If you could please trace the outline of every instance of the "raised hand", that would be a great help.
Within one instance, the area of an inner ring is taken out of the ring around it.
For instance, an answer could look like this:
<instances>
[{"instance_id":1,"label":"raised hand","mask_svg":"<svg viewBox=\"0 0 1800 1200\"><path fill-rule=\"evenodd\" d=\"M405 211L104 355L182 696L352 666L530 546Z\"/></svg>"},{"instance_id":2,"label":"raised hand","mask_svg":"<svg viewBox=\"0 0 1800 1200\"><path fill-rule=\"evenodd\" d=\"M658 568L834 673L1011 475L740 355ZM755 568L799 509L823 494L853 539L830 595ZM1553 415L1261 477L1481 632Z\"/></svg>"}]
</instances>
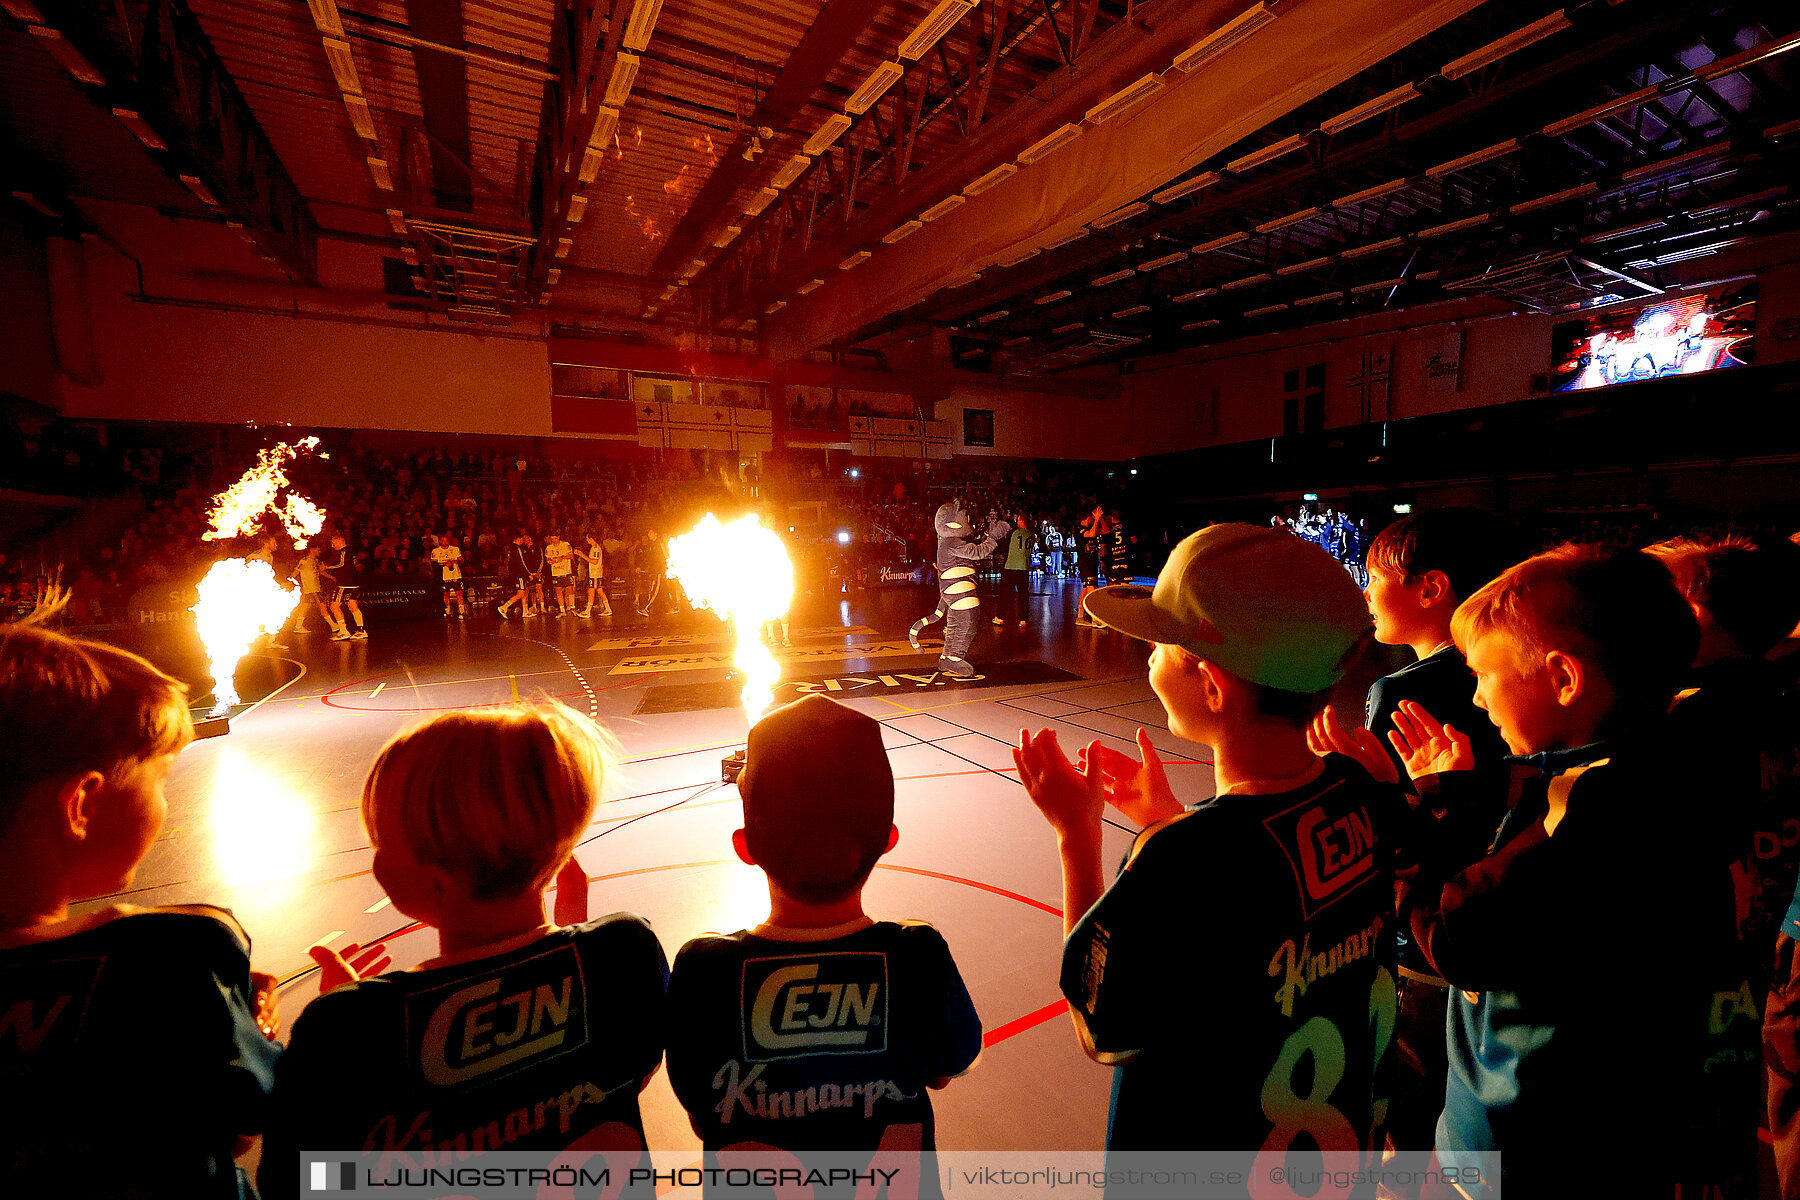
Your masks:
<instances>
[{"instance_id":1,"label":"raised hand","mask_svg":"<svg viewBox=\"0 0 1800 1200\"><path fill-rule=\"evenodd\" d=\"M1021 780L1032 800L1061 838L1082 837L1098 840L1101 817L1106 803L1104 784L1098 767L1078 767L1062 752L1054 730L1042 729L1036 735L1020 730L1019 743L1011 752ZM1083 763L1092 763L1100 745L1097 739L1082 752Z\"/></svg>"},{"instance_id":2,"label":"raised hand","mask_svg":"<svg viewBox=\"0 0 1800 1200\"><path fill-rule=\"evenodd\" d=\"M1307 731L1308 747L1316 754L1337 753L1356 759L1377 782L1398 783L1398 773L1391 758L1383 751L1374 733L1363 727L1350 729L1341 722L1333 706L1327 705L1311 722Z\"/></svg>"},{"instance_id":3,"label":"raised hand","mask_svg":"<svg viewBox=\"0 0 1800 1200\"><path fill-rule=\"evenodd\" d=\"M384 972L392 963L384 941L365 947L353 942L347 945L342 953L327 946L316 944L307 952L320 967L320 995L324 994L336 988Z\"/></svg>"},{"instance_id":4,"label":"raised hand","mask_svg":"<svg viewBox=\"0 0 1800 1200\"><path fill-rule=\"evenodd\" d=\"M1402 756L1409 776L1415 780L1434 773L1474 769L1474 757L1468 736L1446 724L1440 724L1416 701L1402 701L1394 716L1395 729L1388 734L1390 742Z\"/></svg>"},{"instance_id":5,"label":"raised hand","mask_svg":"<svg viewBox=\"0 0 1800 1200\"><path fill-rule=\"evenodd\" d=\"M1174 795L1161 760L1144 729L1140 727L1135 734L1142 761L1097 742L1082 750L1078 757L1078 768L1090 775L1097 771L1102 782L1105 801L1128 819L1141 826L1147 826L1181 813L1185 809Z\"/></svg>"},{"instance_id":6,"label":"raised hand","mask_svg":"<svg viewBox=\"0 0 1800 1200\"><path fill-rule=\"evenodd\" d=\"M584 923L588 918L588 896L589 878L573 852L555 875L556 893L553 909L553 918L558 925L572 925Z\"/></svg>"},{"instance_id":7,"label":"raised hand","mask_svg":"<svg viewBox=\"0 0 1800 1200\"><path fill-rule=\"evenodd\" d=\"M276 976L265 972L252 970L249 976L252 987L252 997L255 1004L255 1022L265 1037L274 1040L279 1032L281 1025L278 988L280 983Z\"/></svg>"}]
</instances>

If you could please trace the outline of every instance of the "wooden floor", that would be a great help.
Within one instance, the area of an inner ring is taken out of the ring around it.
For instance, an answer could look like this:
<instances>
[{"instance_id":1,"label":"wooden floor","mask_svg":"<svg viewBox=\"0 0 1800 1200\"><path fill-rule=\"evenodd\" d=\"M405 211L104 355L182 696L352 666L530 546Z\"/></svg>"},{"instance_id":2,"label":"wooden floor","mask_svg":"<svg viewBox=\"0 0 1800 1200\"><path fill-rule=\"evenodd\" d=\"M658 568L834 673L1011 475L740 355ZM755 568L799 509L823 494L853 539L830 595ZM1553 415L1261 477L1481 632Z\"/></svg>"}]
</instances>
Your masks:
<instances>
[{"instance_id":1,"label":"wooden floor","mask_svg":"<svg viewBox=\"0 0 1800 1200\"><path fill-rule=\"evenodd\" d=\"M430 931L408 931L375 882L357 808L361 779L376 750L394 733L434 712L548 695L591 713L621 739L628 764L577 851L592 880L590 911L630 910L652 921L669 955L696 933L740 929L767 916L763 876L733 858L728 835L742 823L736 788L718 783L721 757L742 744L746 718L737 707L689 707L720 691L723 626L707 615L647 621L620 607L623 618L498 620L490 610L463 622L432 620L372 627L368 641L332 642L322 632L293 636L239 676L264 678L226 736L197 742L183 753L169 785L169 822L129 892L113 898L144 904L207 901L231 907L253 936L255 965L284 978L284 1016L289 1023L317 992L306 947L388 938L398 968L436 952ZM1169 771L1184 801L1211 794L1207 748L1173 739L1145 679L1145 647L1112 632L1074 626L1075 583L1040 578L1027 629L984 623L970 659L994 674L973 684L946 685L904 642L907 626L930 608L930 590L906 589L802 598L793 615L794 646L784 671L880 719L896 777L899 844L877 868L864 897L872 916L930 920L948 939L987 1029L987 1049L973 1071L934 1098L943 1149L1092 1149L1102 1144L1111 1074L1080 1054L1056 987L1061 927L1055 841L1017 783L1008 751L1021 727L1055 726L1069 751L1097 736L1126 750L1140 725L1174 762ZM644 1097L651 1148L677 1151L699 1145L661 1075ZM1108 857L1123 855L1133 831L1117 822L1108 831Z\"/></svg>"}]
</instances>

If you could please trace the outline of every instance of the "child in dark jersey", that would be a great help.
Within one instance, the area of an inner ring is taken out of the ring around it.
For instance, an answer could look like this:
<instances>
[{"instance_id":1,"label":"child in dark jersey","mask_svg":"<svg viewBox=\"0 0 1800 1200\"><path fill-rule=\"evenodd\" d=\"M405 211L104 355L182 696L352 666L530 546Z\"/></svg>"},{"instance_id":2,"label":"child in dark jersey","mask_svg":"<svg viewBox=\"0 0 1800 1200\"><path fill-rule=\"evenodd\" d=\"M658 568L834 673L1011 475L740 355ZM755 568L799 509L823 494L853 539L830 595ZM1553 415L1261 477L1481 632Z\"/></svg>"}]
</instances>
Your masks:
<instances>
[{"instance_id":1,"label":"child in dark jersey","mask_svg":"<svg viewBox=\"0 0 1800 1200\"><path fill-rule=\"evenodd\" d=\"M278 1048L274 1043L274 979L250 972L248 938L227 911L203 906L144 909L121 904L72 914L76 902L127 889L167 815L162 788L177 755L194 736L184 686L134 654L25 625L0 625L0 884L0 1106L8 1113L0 1128L0 1190L19 1197L88 1194L195 1200L237 1197L248 1187L232 1160L261 1128Z\"/></svg>"},{"instance_id":2,"label":"child in dark jersey","mask_svg":"<svg viewBox=\"0 0 1800 1200\"><path fill-rule=\"evenodd\" d=\"M863 912L861 891L877 860L894 845L893 778L876 720L815 694L773 712L751 728L740 784L746 826L732 835L738 856L767 875L771 906L769 921L752 929L697 938L680 949L670 980L669 1080L709 1153L747 1142L785 1150L916 1151L936 1148L930 1090L969 1069L981 1049L981 1025L944 938L928 923L876 921ZM928 1173L919 1181L929 1192L936 1180Z\"/></svg>"},{"instance_id":3,"label":"child in dark jersey","mask_svg":"<svg viewBox=\"0 0 1800 1200\"><path fill-rule=\"evenodd\" d=\"M1457 827L1471 834L1461 845L1437 840L1439 852L1452 856L1451 870L1479 859L1504 811L1507 788L1506 748L1493 724L1474 705L1474 680L1449 631L1459 602L1522 557L1512 527L1504 518L1472 508L1452 507L1406 516L1386 527L1368 548L1366 597L1377 643L1411 647L1415 661L1376 681L1368 690L1363 729L1347 730L1330 706L1314 722L1309 736L1315 752L1342 752L1356 758L1378 779L1395 781L1413 790L1392 737L1401 701L1417 702L1441 721L1469 734L1476 768L1490 786L1466 791L1481 811L1461 814ZM1443 1101L1447 1066L1444 1032L1450 985L1433 973L1402 930L1398 930L1400 1006L1391 1067L1390 1104L1384 1125L1387 1143L1397 1150L1431 1150ZM1412 1191L1392 1185L1396 1197Z\"/></svg>"},{"instance_id":4,"label":"child in dark jersey","mask_svg":"<svg viewBox=\"0 0 1800 1200\"><path fill-rule=\"evenodd\" d=\"M373 848L373 873L399 912L437 929L440 954L412 969L358 980L350 964L322 949L324 993L300 1015L278 1074L259 1180L265 1198L305 1191L300 1155L305 1152L383 1152L361 1163L380 1178L387 1169L453 1165L485 1150L606 1152L608 1165L623 1177L646 1151L637 1095L661 1060L666 960L647 922L625 913L587 921L587 879L571 851L590 821L614 757L610 741L591 721L557 704L446 714L392 740L365 778L361 813ZM556 877L555 923L546 920L544 892Z\"/></svg>"},{"instance_id":5,"label":"child in dark jersey","mask_svg":"<svg viewBox=\"0 0 1800 1200\"><path fill-rule=\"evenodd\" d=\"M1153 588L1119 584L1088 595L1086 608L1098 622L1155 644L1148 677L1176 735L1212 746L1217 796L1187 811L1176 801L1146 736L1138 731L1143 762L1091 742L1075 764L1064 757L1053 730L1022 734L1014 756L1026 789L1057 833L1063 873L1066 940L1061 979L1085 1051L1116 1071L1107 1142L1110 1151L1265 1150L1285 1169L1288 1150L1325 1151L1333 1168L1355 1167L1366 1153L1376 1112L1376 1070L1393 1027L1392 892L1384 814L1399 796L1344 755L1316 756L1307 745L1307 725L1367 643L1369 615L1351 576L1321 548L1276 528L1221 523L1192 534L1173 549ZM1110 888L1103 881L1100 824L1108 803L1146 828Z\"/></svg>"},{"instance_id":6,"label":"child in dark jersey","mask_svg":"<svg viewBox=\"0 0 1800 1200\"><path fill-rule=\"evenodd\" d=\"M1447 1166L1498 1150L1505 1193L1535 1197L1591 1197L1596 1150L1633 1165L1633 1196L1666 1196L1689 1167L1686 1129L1701 1082L1705 1034L1735 931L1730 866L1687 810L1707 797L1704 778L1671 750L1666 710L1699 642L1694 617L1665 569L1645 553L1573 543L1535 556L1502 573L1459 605L1451 630L1477 681L1476 699L1527 771L1514 773L1508 810L1483 859L1443 879L1420 873L1406 901L1415 942L1453 990L1448 1027L1449 1072L1435 1152ZM1432 798L1471 781L1469 737L1406 701L1395 720L1420 797L1454 818L1465 806ZM1621 970L1616 955L1628 943L1645 954L1644 970ZM1445 861L1422 851L1421 864Z\"/></svg>"}]
</instances>

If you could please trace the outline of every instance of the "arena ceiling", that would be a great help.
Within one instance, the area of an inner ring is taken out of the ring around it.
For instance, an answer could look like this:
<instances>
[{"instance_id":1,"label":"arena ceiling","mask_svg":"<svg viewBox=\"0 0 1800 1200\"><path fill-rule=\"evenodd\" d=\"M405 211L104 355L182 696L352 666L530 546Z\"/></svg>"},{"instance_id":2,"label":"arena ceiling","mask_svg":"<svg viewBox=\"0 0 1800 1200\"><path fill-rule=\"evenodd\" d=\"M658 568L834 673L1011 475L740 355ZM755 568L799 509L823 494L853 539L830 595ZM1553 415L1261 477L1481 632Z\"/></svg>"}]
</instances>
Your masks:
<instances>
[{"instance_id":1,"label":"arena ceiling","mask_svg":"<svg viewBox=\"0 0 1800 1200\"><path fill-rule=\"evenodd\" d=\"M1800 6L1758 2L1379 0L666 0L0 0L0 58L13 199L65 231L90 224L83 200L127 201L230 227L292 281L315 284L320 237L372 245L391 257L394 301L498 325L538 311L561 328L750 341L785 359L823 350L868 352L947 328L957 366L1004 375L1037 375L1422 300L1478 294L1541 310L1658 293L1666 267L1794 226L1800 119L1793 88Z\"/></svg>"}]
</instances>

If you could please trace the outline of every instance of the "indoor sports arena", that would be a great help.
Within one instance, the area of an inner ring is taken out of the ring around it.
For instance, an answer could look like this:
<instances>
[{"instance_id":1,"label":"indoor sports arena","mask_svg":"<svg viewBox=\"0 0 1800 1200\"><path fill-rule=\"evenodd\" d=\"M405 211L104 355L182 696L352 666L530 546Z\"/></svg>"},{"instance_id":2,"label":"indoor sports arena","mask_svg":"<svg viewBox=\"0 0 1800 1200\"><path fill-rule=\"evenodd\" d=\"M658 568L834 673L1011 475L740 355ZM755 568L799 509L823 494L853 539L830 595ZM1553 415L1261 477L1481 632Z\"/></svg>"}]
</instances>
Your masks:
<instances>
[{"instance_id":1,"label":"indoor sports arena","mask_svg":"<svg viewBox=\"0 0 1800 1200\"><path fill-rule=\"evenodd\" d=\"M1634 1197L1800 1198L1800 639L1800 6L1727 0L0 0L0 776L0 1082L21 1108L0 1127L2 1193L239 1198L374 1186L382 1171L514 1152L701 1169L755 1151L1008 1155L1049 1168L1179 1152L1231 1181L1114 1195L1426 1199L1597 1195L1601 1145L1648 1164ZM926 1168L901 1195L1050 1196L1057 1175L997 1190ZM773 1195L672 1174L626 1191Z\"/></svg>"}]
</instances>

